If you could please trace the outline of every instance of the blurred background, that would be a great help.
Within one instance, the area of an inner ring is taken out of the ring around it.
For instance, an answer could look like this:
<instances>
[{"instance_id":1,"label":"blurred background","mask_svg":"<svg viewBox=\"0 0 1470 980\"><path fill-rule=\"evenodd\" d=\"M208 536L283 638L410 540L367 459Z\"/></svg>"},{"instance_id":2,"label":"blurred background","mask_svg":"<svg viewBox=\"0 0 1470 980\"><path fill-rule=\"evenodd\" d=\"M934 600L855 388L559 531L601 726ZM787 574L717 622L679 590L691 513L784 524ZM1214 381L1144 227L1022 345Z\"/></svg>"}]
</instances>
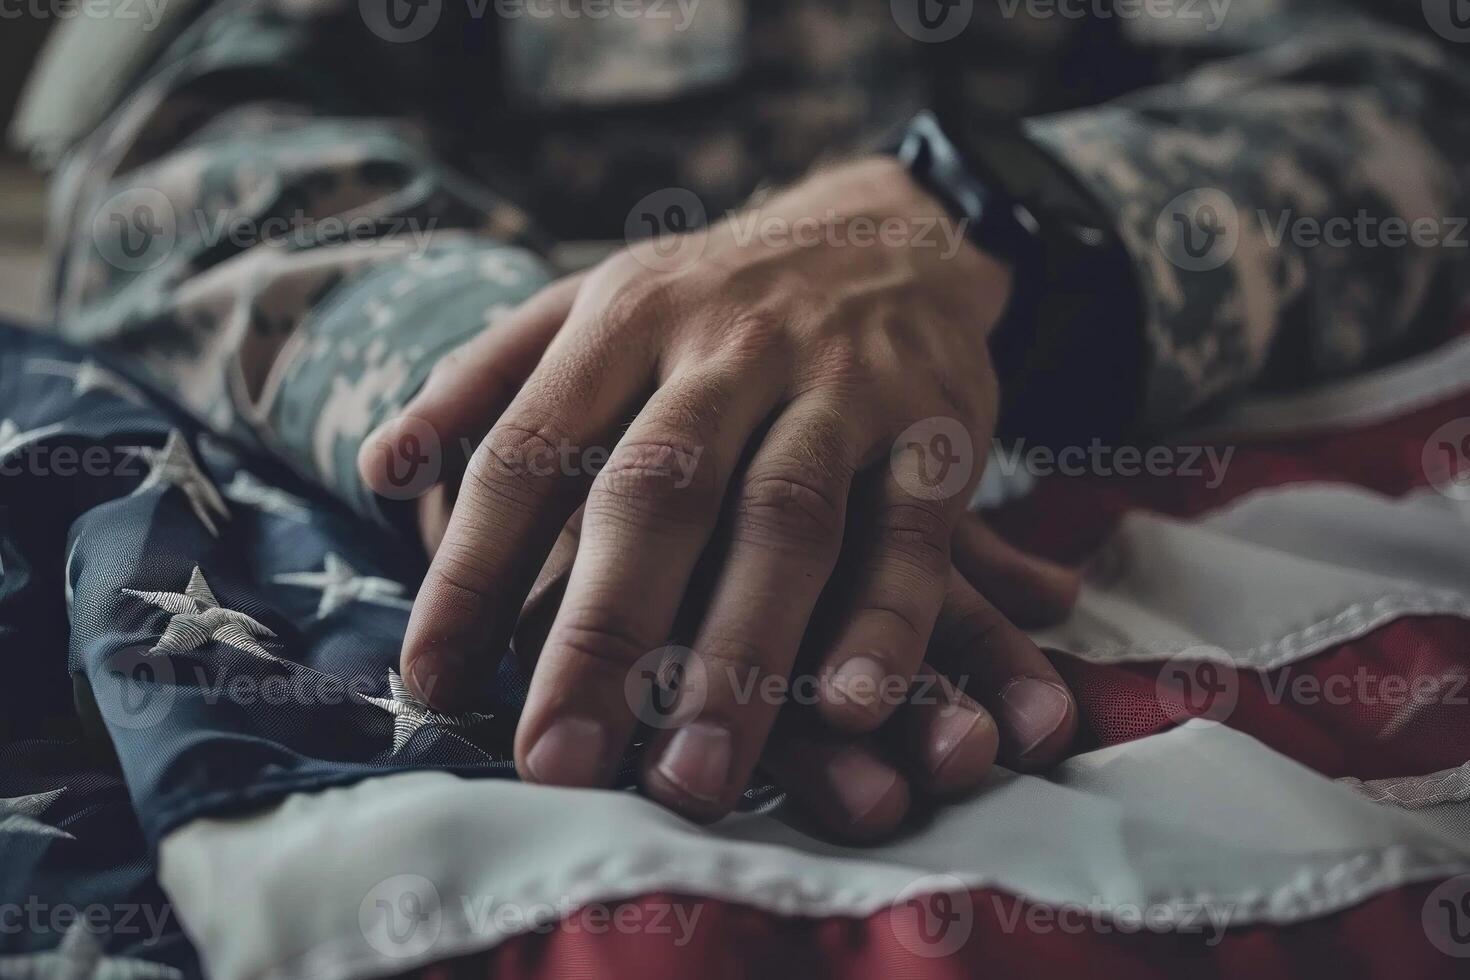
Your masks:
<instances>
[{"instance_id":1,"label":"blurred background","mask_svg":"<svg viewBox=\"0 0 1470 980\"><path fill-rule=\"evenodd\" d=\"M50 273L43 246L45 199L44 178L6 142L0 155L0 318L35 320L42 310ZM23 14L17 10L0 20L0 131L8 131L14 110L27 76L50 28L58 21L54 18Z\"/></svg>"}]
</instances>

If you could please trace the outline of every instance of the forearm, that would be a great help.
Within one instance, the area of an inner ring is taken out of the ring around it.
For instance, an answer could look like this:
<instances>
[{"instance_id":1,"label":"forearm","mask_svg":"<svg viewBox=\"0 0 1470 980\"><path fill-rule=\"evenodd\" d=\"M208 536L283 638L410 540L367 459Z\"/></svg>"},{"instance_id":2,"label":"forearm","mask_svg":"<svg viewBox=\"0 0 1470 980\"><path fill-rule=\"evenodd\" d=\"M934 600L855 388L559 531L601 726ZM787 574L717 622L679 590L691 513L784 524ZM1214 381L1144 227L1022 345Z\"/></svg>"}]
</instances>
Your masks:
<instances>
[{"instance_id":1,"label":"forearm","mask_svg":"<svg viewBox=\"0 0 1470 980\"><path fill-rule=\"evenodd\" d=\"M1052 263L1013 357L1002 385L1030 388L1026 411L1012 414L1022 430L1059 431L1038 382L1071 405L1124 407L1116 421L1156 430L1251 388L1301 385L1366 367L1447 329L1465 294L1466 239L1455 223L1470 210L1470 79L1463 65L1425 38L1371 20L1346 18L1339 28L1215 63L1188 78L1095 108L1029 120L1012 136L1026 151L987 147L982 133L970 139L1003 187L1029 203L1050 167L1086 199L1060 208L1060 222L1045 203L1036 209L1053 225L1091 226L1115 243L1089 258ZM1090 367L1109 346L1116 351L1101 382Z\"/></svg>"},{"instance_id":2,"label":"forearm","mask_svg":"<svg viewBox=\"0 0 1470 980\"><path fill-rule=\"evenodd\" d=\"M68 159L59 187L57 321L69 339L106 348L163 388L216 431L274 450L365 514L375 505L358 481L354 462L360 438L413 394L434 362L550 279L543 262L524 247L528 221L503 198L455 173L433 153L423 130L340 90L350 79L325 74L335 61L332 23L290 19L244 4L222 7L176 43L123 107Z\"/></svg>"}]
</instances>

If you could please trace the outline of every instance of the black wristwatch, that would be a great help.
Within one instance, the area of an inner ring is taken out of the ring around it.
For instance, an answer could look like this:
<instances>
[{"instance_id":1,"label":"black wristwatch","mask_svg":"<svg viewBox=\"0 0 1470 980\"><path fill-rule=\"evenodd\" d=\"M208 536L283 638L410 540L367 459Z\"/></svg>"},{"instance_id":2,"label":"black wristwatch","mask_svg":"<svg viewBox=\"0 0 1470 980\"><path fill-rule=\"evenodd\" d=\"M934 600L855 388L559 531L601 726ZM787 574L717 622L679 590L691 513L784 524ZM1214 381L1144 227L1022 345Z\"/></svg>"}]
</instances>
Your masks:
<instances>
[{"instance_id":1,"label":"black wristwatch","mask_svg":"<svg viewBox=\"0 0 1470 980\"><path fill-rule=\"evenodd\" d=\"M946 134L933 114L927 110L913 117L890 150L905 166L918 184L941 201L956 219L964 222L966 237L983 251L1013 266L1017 275L1040 259L1041 246L1040 227L1035 217L1024 205L998 190L994 184L982 178L974 166Z\"/></svg>"},{"instance_id":2,"label":"black wristwatch","mask_svg":"<svg viewBox=\"0 0 1470 980\"><path fill-rule=\"evenodd\" d=\"M990 348L1003 385L1001 429L1022 432L1042 442L1079 438L1078 419L1087 420L1089 429L1110 434L1131 423L1138 405L1120 401L1116 392L1138 390L1133 381L1142 375L1140 295L1129 255L1112 231L1109 220L1074 176L1014 125L958 120L944 124L928 110L915 116L883 149L903 162L912 177L966 225L966 239L1012 268L1012 293L1006 309L990 336Z\"/></svg>"}]
</instances>

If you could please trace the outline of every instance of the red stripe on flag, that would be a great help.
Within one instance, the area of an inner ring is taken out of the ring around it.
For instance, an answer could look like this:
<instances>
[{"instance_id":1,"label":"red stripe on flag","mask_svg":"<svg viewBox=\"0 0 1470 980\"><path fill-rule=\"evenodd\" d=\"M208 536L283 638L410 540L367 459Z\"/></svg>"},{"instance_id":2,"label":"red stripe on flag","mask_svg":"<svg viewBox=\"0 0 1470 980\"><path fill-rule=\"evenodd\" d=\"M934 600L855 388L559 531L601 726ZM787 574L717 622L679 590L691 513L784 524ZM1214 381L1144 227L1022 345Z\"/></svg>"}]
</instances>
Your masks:
<instances>
[{"instance_id":1,"label":"red stripe on flag","mask_svg":"<svg viewBox=\"0 0 1470 980\"><path fill-rule=\"evenodd\" d=\"M1230 709L1215 716L1279 751L1327 775L1367 779L1427 773L1462 764L1470 757L1470 692L1456 679L1470 670L1470 622L1450 617L1409 617L1275 672L1233 672ZM1218 487L1210 488L1208 474L1131 477L1051 476L1039 480L1032 494L990 515L992 525L1026 549L1074 564L1096 552L1127 511L1146 510L1187 520L1220 508L1255 490L1306 482L1344 483L1396 497L1430 484L1424 463L1426 443L1450 419L1470 417L1469 392L1395 419L1340 431L1238 444ZM1183 718L1205 712L1159 694L1160 673L1171 664L1095 665L1057 654L1058 666L1079 697L1083 721L1077 752L1161 732Z\"/></svg>"},{"instance_id":2,"label":"red stripe on flag","mask_svg":"<svg viewBox=\"0 0 1470 980\"><path fill-rule=\"evenodd\" d=\"M1331 977L1335 980L1449 980L1470 974L1470 959L1451 957L1430 943L1422 920L1434 883L1398 888L1343 911L1287 927L1265 925L1226 930L1222 935L1202 924L1198 933L1119 932L1084 908L1060 909L1023 901L989 888L958 896L932 896L861 919L787 917L724 901L655 894L576 913L548 931L514 937L490 951L439 964L414 975L424 980L565 980L619 977L659 978L826 977L859 980L1002 978L1016 980L1086 977L1092 980L1173 980L1184 977L1242 980L1298 980L1303 977ZM687 936L672 924L674 906L698 917Z\"/></svg>"},{"instance_id":3,"label":"red stripe on flag","mask_svg":"<svg viewBox=\"0 0 1470 980\"><path fill-rule=\"evenodd\" d=\"M1349 776L1366 779L1423 774L1457 766L1470 759L1470 621L1449 617L1414 617L1401 620L1289 666L1262 674L1219 666L1214 679L1219 699L1187 697L1161 673L1179 666L1171 663L1091 664L1063 654L1053 658L1078 699L1082 715L1077 752L1158 733L1193 715L1212 718L1253 736L1279 752L1330 777Z\"/></svg>"},{"instance_id":4,"label":"red stripe on flag","mask_svg":"<svg viewBox=\"0 0 1470 980\"><path fill-rule=\"evenodd\" d=\"M1305 482L1330 482L1356 486L1395 497L1430 484L1424 468L1424 448L1431 435L1449 420L1470 417L1469 393L1392 420L1349 430L1294 439L1280 439L1236 445L1218 487L1209 487L1212 477L1203 457L1192 462L1204 472L1138 477L1052 475L1039 479L1032 493L986 516L993 527L1026 549L1064 562L1079 563L1100 547L1123 515L1131 510L1147 510L1186 519L1220 508L1254 490ZM1212 443L1218 454L1231 447L1231 443ZM1182 469L1189 460L1177 452L1174 458Z\"/></svg>"}]
</instances>

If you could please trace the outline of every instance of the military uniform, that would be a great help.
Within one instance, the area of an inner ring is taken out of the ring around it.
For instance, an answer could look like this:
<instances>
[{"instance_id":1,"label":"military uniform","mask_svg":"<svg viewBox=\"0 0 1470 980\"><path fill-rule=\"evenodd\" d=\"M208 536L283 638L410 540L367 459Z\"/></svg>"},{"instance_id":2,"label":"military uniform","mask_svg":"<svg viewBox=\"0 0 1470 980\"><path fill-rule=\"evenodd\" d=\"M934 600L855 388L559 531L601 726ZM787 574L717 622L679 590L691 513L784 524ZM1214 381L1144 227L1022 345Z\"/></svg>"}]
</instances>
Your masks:
<instances>
[{"instance_id":1,"label":"military uniform","mask_svg":"<svg viewBox=\"0 0 1470 980\"><path fill-rule=\"evenodd\" d=\"M216 431L264 446L368 515L377 511L352 465L361 437L414 393L438 358L553 278L550 243L676 229L699 209L711 220L822 160L864 151L920 108L942 106L942 118L982 120L1026 144L1080 186L1119 248L1134 322L1116 323L1075 302L1035 327L1054 356L1110 345L1133 366L1117 395L1140 425L1169 425L1250 386L1291 384L1352 371L1446 330L1467 289L1465 215L1470 212L1470 25L1457 21L1454 0L1349 5L1284 0L578 0L223 0L193 17L113 101L107 120L66 153L56 178L57 324L64 336L128 360Z\"/></svg>"}]
</instances>

